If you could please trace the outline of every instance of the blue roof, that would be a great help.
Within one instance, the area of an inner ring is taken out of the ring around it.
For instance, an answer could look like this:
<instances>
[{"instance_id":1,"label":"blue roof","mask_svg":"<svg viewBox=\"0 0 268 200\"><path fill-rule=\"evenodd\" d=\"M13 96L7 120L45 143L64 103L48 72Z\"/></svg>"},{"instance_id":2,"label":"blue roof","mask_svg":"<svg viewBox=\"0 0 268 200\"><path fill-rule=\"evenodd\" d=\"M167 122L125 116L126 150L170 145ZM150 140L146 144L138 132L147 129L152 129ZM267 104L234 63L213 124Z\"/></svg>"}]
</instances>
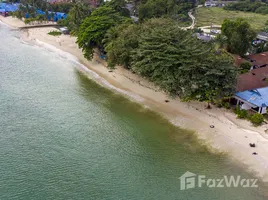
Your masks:
<instances>
[{"instance_id":1,"label":"blue roof","mask_svg":"<svg viewBox=\"0 0 268 200\"><path fill-rule=\"evenodd\" d=\"M265 88L260 88L253 90L247 90L242 92L238 92L234 95L250 103L259 107L267 107L268 105L268 87L263 87Z\"/></svg>"},{"instance_id":2,"label":"blue roof","mask_svg":"<svg viewBox=\"0 0 268 200\"><path fill-rule=\"evenodd\" d=\"M0 3L0 11L3 12L13 12L19 9L19 6L22 4L16 3L11 4L7 3ZM54 13L54 21L57 21L59 19L66 19L67 15L66 13L56 12L52 12L50 11L48 12L49 14ZM44 11L37 9L36 12L39 15L44 15L45 13ZM25 18L28 18L29 16L29 15L28 13L28 17Z\"/></svg>"},{"instance_id":3,"label":"blue roof","mask_svg":"<svg viewBox=\"0 0 268 200\"><path fill-rule=\"evenodd\" d=\"M38 9L36 11L37 14L44 15L46 13Z\"/></svg>"},{"instance_id":4,"label":"blue roof","mask_svg":"<svg viewBox=\"0 0 268 200\"><path fill-rule=\"evenodd\" d=\"M0 9L3 9L8 12L13 12L17 10L18 10L20 4L16 3L12 4L4 3L0 3Z\"/></svg>"}]
</instances>

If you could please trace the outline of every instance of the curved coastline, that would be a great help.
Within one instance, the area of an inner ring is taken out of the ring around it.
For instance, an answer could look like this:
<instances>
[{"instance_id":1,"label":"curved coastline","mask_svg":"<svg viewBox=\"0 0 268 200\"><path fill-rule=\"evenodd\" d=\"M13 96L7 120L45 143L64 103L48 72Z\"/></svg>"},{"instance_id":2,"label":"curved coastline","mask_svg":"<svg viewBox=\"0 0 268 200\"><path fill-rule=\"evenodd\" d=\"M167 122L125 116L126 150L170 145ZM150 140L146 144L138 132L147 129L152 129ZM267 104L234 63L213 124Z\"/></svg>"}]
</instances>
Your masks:
<instances>
[{"instance_id":1,"label":"curved coastline","mask_svg":"<svg viewBox=\"0 0 268 200\"><path fill-rule=\"evenodd\" d=\"M248 167L248 170L253 172L259 177L266 181L268 180L268 158L264 156L268 154L268 141L265 137L264 130L268 128L266 126L258 128L253 127L246 121L236 119L235 115L229 111L222 109L214 108L211 110L206 110L204 104L196 102L190 103L184 103L179 101L179 99L171 99L164 93L159 90L146 80L120 67L111 72L95 57L93 61L87 61L83 56L82 52L78 48L75 42L75 39L65 35L58 37L50 36L46 33L52 28L38 28L28 30L22 37L22 41L29 42L49 50L57 53L64 58L70 60L80 67L80 69L86 73L100 84L128 97L132 100L141 104L150 109L159 113L169 120L173 124L180 127L193 130L197 133L198 137L212 147L211 150L221 151L230 155L229 157L235 161L238 161ZM249 142L253 142L257 143L257 149L251 149L248 145ZM259 155L257 156L252 155L252 151L257 151ZM212 123L215 127L213 130L209 127ZM3 23L8 24L8 17ZM169 99L169 103L165 103L165 99ZM14 23L8 25L14 27Z\"/></svg>"}]
</instances>

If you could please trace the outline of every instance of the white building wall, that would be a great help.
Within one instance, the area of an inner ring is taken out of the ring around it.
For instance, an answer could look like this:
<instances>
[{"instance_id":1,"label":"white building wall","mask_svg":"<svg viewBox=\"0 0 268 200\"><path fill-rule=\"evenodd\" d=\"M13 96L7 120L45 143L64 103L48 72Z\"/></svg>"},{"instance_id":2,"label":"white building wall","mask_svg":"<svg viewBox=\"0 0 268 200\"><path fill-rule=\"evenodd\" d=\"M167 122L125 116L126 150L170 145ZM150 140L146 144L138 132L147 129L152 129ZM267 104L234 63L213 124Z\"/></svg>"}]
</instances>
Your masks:
<instances>
[{"instance_id":1,"label":"white building wall","mask_svg":"<svg viewBox=\"0 0 268 200\"><path fill-rule=\"evenodd\" d=\"M251 108L251 106L247 105L249 104L244 103L241 105L241 109L246 110L250 110Z\"/></svg>"}]
</instances>

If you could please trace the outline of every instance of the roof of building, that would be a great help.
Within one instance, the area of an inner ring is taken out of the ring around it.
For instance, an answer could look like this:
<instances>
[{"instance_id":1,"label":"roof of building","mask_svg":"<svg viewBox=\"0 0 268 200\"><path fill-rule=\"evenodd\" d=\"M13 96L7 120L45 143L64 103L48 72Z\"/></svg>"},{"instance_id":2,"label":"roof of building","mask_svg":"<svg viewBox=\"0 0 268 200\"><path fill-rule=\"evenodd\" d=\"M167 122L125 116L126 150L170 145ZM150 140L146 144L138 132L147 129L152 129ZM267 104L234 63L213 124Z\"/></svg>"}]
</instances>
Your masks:
<instances>
[{"instance_id":1,"label":"roof of building","mask_svg":"<svg viewBox=\"0 0 268 200\"><path fill-rule=\"evenodd\" d=\"M13 12L17 10L18 10L18 9L20 5L19 3L15 3L11 4L7 3L0 3L0 8L1 12L5 11L9 12ZM50 11L48 12L49 14L54 13L54 18L58 18L58 19L62 18L66 19L67 15L66 13L58 12L52 12ZM36 11L37 14L44 15L45 13L45 12L38 9Z\"/></svg>"},{"instance_id":2,"label":"roof of building","mask_svg":"<svg viewBox=\"0 0 268 200\"><path fill-rule=\"evenodd\" d=\"M240 91L250 90L254 89L268 86L268 67L264 67L262 68L254 69L250 71L247 73L239 75L237 85L237 91L242 92Z\"/></svg>"},{"instance_id":3,"label":"roof of building","mask_svg":"<svg viewBox=\"0 0 268 200\"><path fill-rule=\"evenodd\" d=\"M203 41L208 42L212 40L214 38L212 37L209 35L208 35L197 33L196 36L197 34L197 38Z\"/></svg>"},{"instance_id":4,"label":"roof of building","mask_svg":"<svg viewBox=\"0 0 268 200\"><path fill-rule=\"evenodd\" d=\"M237 66L241 66L239 65L243 63L244 62L251 62L252 64L252 66L256 66L256 68L261 67L259 66L264 67L264 65L268 65L268 52L265 52L261 53L249 55L247 58L248 58L247 60L237 55L232 56L234 57L234 62L235 60L234 64Z\"/></svg>"},{"instance_id":5,"label":"roof of building","mask_svg":"<svg viewBox=\"0 0 268 200\"><path fill-rule=\"evenodd\" d=\"M259 107L267 107L268 105L268 87L263 87L265 88L260 88L253 90L247 90L242 92L238 92L234 95L250 103Z\"/></svg>"},{"instance_id":6,"label":"roof of building","mask_svg":"<svg viewBox=\"0 0 268 200\"><path fill-rule=\"evenodd\" d=\"M268 64L268 52L264 52L262 53L250 55L247 57L252 61L253 65L257 65L258 66Z\"/></svg>"},{"instance_id":7,"label":"roof of building","mask_svg":"<svg viewBox=\"0 0 268 200\"><path fill-rule=\"evenodd\" d=\"M263 40L267 41L268 39L268 33L266 32L260 32L257 34L257 38Z\"/></svg>"},{"instance_id":8,"label":"roof of building","mask_svg":"<svg viewBox=\"0 0 268 200\"><path fill-rule=\"evenodd\" d=\"M13 12L17 10L18 10L20 4L16 3L12 4L6 3L0 3L0 9L3 9L8 12Z\"/></svg>"},{"instance_id":9,"label":"roof of building","mask_svg":"<svg viewBox=\"0 0 268 200\"><path fill-rule=\"evenodd\" d=\"M243 63L248 61L246 60L240 56L238 55L233 55L234 61L234 65L238 67Z\"/></svg>"}]
</instances>

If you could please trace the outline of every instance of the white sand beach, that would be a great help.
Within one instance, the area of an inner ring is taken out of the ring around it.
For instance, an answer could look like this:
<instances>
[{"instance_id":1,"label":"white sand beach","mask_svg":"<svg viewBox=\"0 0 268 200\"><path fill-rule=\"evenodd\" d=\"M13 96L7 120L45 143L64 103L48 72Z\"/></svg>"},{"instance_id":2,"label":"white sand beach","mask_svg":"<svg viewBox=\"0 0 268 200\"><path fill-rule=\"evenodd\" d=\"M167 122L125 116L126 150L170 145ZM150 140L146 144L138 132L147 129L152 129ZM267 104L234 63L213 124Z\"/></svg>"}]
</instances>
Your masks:
<instances>
[{"instance_id":1,"label":"white sand beach","mask_svg":"<svg viewBox=\"0 0 268 200\"><path fill-rule=\"evenodd\" d=\"M265 181L268 181L268 136L265 132L268 127L266 124L260 127L255 127L245 120L236 119L235 114L228 110L214 107L208 110L205 103L193 102L188 103L182 102L178 99L171 99L164 93L158 90L153 84L142 78L118 66L113 72L109 72L109 70L101 60L95 57L92 61L87 61L83 56L83 54L75 42L76 38L68 35L54 36L46 34L55 28L36 28L30 29L23 35L23 39L29 42L33 42L44 47L44 43L52 45L58 49L71 54L78 58L80 62L96 73L115 87L121 89L117 91L126 94L132 94L141 98L135 98L129 97L134 101L136 101L155 111L160 113L174 124L187 129L193 130L198 134L199 138L212 147L211 149L227 153L233 161L244 164L247 168ZM17 19L10 17L5 18L0 16L1 21L15 28L23 26L23 22ZM248 143L256 143L256 148L250 147ZM257 152L258 155L252 155L253 152ZM210 129L210 125L216 126ZM168 99L168 104L164 101Z\"/></svg>"}]
</instances>

